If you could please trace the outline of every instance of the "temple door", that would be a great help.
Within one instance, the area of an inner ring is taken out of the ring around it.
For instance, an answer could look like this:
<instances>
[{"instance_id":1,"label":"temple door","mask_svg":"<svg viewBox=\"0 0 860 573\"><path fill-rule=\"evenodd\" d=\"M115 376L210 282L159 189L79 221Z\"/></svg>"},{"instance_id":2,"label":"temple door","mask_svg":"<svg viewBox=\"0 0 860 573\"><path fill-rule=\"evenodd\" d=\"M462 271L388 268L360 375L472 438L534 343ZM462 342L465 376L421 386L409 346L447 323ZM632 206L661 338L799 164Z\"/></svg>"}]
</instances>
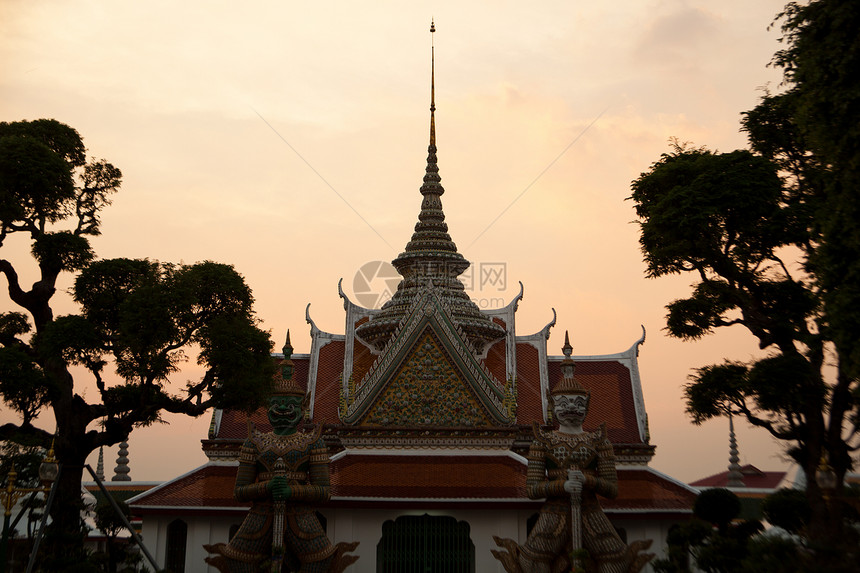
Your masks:
<instances>
[{"instance_id":1,"label":"temple door","mask_svg":"<svg viewBox=\"0 0 860 573\"><path fill-rule=\"evenodd\" d=\"M475 547L469 536L469 524L463 521L458 522L451 516L432 516L425 514L421 516L402 516L393 521L386 521L383 525L383 535L377 547L377 573L475 573Z\"/></svg>"}]
</instances>

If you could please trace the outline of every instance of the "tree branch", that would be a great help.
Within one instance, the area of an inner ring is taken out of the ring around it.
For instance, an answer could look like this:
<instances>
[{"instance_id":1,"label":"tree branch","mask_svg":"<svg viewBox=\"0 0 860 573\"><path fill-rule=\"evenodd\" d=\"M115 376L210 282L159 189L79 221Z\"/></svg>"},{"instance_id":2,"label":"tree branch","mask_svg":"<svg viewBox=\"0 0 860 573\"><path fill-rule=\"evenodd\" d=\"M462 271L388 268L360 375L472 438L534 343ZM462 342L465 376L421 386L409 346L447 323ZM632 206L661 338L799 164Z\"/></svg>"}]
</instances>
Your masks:
<instances>
[{"instance_id":1,"label":"tree branch","mask_svg":"<svg viewBox=\"0 0 860 573\"><path fill-rule=\"evenodd\" d=\"M735 319L728 321L721 319L715 319L715 326L719 327L737 325L735 324L745 325L744 319Z\"/></svg>"},{"instance_id":2,"label":"tree branch","mask_svg":"<svg viewBox=\"0 0 860 573\"><path fill-rule=\"evenodd\" d=\"M787 279L793 283L797 284L796 283L788 269L784 263L781 258L775 255L772 255L771 258L777 262L781 268Z\"/></svg>"},{"instance_id":3,"label":"tree branch","mask_svg":"<svg viewBox=\"0 0 860 573\"><path fill-rule=\"evenodd\" d=\"M11 441L26 445L44 445L49 443L53 436L53 434L26 423L19 425L12 423L6 423L0 427L0 440L7 441Z\"/></svg>"},{"instance_id":4,"label":"tree branch","mask_svg":"<svg viewBox=\"0 0 860 573\"><path fill-rule=\"evenodd\" d=\"M29 310L27 303L27 294L21 289L17 273L9 260L0 259L0 270L6 277L8 284L9 295L13 302L24 308Z\"/></svg>"},{"instance_id":5,"label":"tree branch","mask_svg":"<svg viewBox=\"0 0 860 573\"><path fill-rule=\"evenodd\" d=\"M827 431L827 439L831 444L835 444L842 440L842 426L845 415L852 400L850 391L850 387L852 380L850 376L844 372L841 363L838 368L836 385L834 386L831 394L830 407L830 416Z\"/></svg>"},{"instance_id":6,"label":"tree branch","mask_svg":"<svg viewBox=\"0 0 860 573\"><path fill-rule=\"evenodd\" d=\"M775 427L771 421L760 418L753 413L746 405L745 402L735 402L741 412L752 425L766 429L770 433L775 437L782 440L797 440L797 431L782 431Z\"/></svg>"}]
</instances>

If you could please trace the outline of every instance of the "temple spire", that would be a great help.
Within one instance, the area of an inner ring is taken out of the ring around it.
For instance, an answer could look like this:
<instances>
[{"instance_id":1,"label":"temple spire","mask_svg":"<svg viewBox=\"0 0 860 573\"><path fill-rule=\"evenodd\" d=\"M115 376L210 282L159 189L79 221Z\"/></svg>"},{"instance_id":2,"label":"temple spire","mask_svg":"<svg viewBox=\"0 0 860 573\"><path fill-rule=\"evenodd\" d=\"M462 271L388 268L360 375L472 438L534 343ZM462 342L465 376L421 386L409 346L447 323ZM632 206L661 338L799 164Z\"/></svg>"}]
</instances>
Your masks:
<instances>
[{"instance_id":1,"label":"temple spire","mask_svg":"<svg viewBox=\"0 0 860 573\"><path fill-rule=\"evenodd\" d=\"M435 290L450 310L453 322L462 329L471 348L479 354L487 344L502 338L506 330L483 314L465 291L463 283L457 278L471 265L458 250L448 231L441 199L444 192L439 173L435 132L435 46L433 40L436 25L431 20L431 79L430 136L425 174L419 191L422 197L418 218L413 235L403 251L391 263L403 278L391 299L385 303L379 313L356 329L356 334L365 342L381 351L393 335L401 321L407 314L418 293L429 287Z\"/></svg>"},{"instance_id":2,"label":"temple spire","mask_svg":"<svg viewBox=\"0 0 860 573\"><path fill-rule=\"evenodd\" d=\"M430 135L426 171L420 191L425 197L428 193L434 196L428 201L422 202L422 211L429 206L439 213L434 213L434 217L444 221L444 215L441 210L441 204L439 198L444 192L438 172L435 121L435 45L434 41L435 25L431 19L431 93L430 116ZM451 246L455 252L457 247L451 241ZM444 230L447 231L447 225Z\"/></svg>"},{"instance_id":3,"label":"temple spire","mask_svg":"<svg viewBox=\"0 0 860 573\"><path fill-rule=\"evenodd\" d=\"M730 429L730 455L729 459L730 463L728 467L729 468L727 486L730 487L745 487L743 480L743 476L739 462L739 455L735 433L733 423L733 419L731 415L729 415Z\"/></svg>"},{"instance_id":4,"label":"temple spire","mask_svg":"<svg viewBox=\"0 0 860 573\"><path fill-rule=\"evenodd\" d=\"M430 110L431 114L430 121L430 145L435 147L435 47L434 43L435 25L433 20L431 18L431 25L430 29L431 35L431 101Z\"/></svg>"},{"instance_id":5,"label":"temple spire","mask_svg":"<svg viewBox=\"0 0 860 573\"><path fill-rule=\"evenodd\" d=\"M105 480L104 467L104 451L103 446L99 446L99 451L97 464L96 475L98 479L103 481Z\"/></svg>"},{"instance_id":6,"label":"temple spire","mask_svg":"<svg viewBox=\"0 0 860 573\"><path fill-rule=\"evenodd\" d=\"M119 446L117 461L117 465L114 470L114 475L110 481L131 481L128 454L128 449L129 445L127 441L122 441Z\"/></svg>"}]
</instances>

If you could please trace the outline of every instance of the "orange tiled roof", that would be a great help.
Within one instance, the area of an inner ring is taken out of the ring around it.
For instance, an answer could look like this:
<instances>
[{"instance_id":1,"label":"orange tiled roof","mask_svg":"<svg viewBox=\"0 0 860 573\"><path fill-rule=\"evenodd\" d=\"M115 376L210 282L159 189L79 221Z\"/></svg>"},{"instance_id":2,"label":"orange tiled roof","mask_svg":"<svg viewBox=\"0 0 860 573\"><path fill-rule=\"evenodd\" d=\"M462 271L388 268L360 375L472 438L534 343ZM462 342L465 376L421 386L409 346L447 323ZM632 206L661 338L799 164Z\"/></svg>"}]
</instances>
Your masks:
<instances>
[{"instance_id":1,"label":"orange tiled roof","mask_svg":"<svg viewBox=\"0 0 860 573\"><path fill-rule=\"evenodd\" d=\"M518 390L517 409L517 423L527 425L531 425L533 421L543 422L543 410L540 384L539 353L536 347L527 343L517 343L516 348L517 386Z\"/></svg>"},{"instance_id":2,"label":"orange tiled roof","mask_svg":"<svg viewBox=\"0 0 860 573\"><path fill-rule=\"evenodd\" d=\"M783 480L788 472L784 471L762 471L750 464L741 467L741 471L744 487L755 489L775 489ZM689 485L699 488L727 487L728 481L728 471L724 471L693 482Z\"/></svg>"},{"instance_id":3,"label":"orange tiled roof","mask_svg":"<svg viewBox=\"0 0 860 573\"><path fill-rule=\"evenodd\" d=\"M600 420L606 423L608 436L614 444L641 444L633 397L630 369L616 360L593 361L589 360L576 362L576 376L582 385L591 390L592 397L589 414L583 427L588 430L597 429ZM314 406L314 423L335 424L339 422L338 407L344 347L343 341L334 341L322 347L320 352ZM542 422L543 418L539 372L539 357L537 349L529 343L517 343L517 378L518 396L517 423L530 426L533 421ZM216 439L244 439L247 435L247 418L243 412L224 411ZM302 387L306 387L309 364L308 356L294 357L295 378ZM559 359L548 360L548 373L551 386L560 376ZM262 430L269 430L264 408L252 414L252 421ZM504 366L503 353L499 356L488 356L489 363Z\"/></svg>"},{"instance_id":4,"label":"orange tiled roof","mask_svg":"<svg viewBox=\"0 0 860 573\"><path fill-rule=\"evenodd\" d=\"M319 357L314 404L314 421L331 424L339 422L338 410L340 391L340 379L343 371L344 341L332 341L321 348Z\"/></svg>"},{"instance_id":5,"label":"orange tiled roof","mask_svg":"<svg viewBox=\"0 0 860 573\"><path fill-rule=\"evenodd\" d=\"M630 369L614 359L605 361L577 361L575 375L580 384L591 392L591 397L588 415L584 423L584 428L588 430L596 429L601 422L605 422L609 440L615 444L635 444L642 443L635 411ZM556 381L561 378L560 359L548 361L548 374L550 387L554 386Z\"/></svg>"},{"instance_id":6,"label":"orange tiled roof","mask_svg":"<svg viewBox=\"0 0 860 573\"><path fill-rule=\"evenodd\" d=\"M147 491L157 486L162 482L129 482L103 481L102 484L110 493L116 497L120 496L129 497ZM95 482L85 481L81 484L90 492L100 492L101 490Z\"/></svg>"},{"instance_id":7,"label":"orange tiled roof","mask_svg":"<svg viewBox=\"0 0 860 573\"><path fill-rule=\"evenodd\" d=\"M428 501L474 502L506 500L535 503L527 498L525 485L526 465L505 455L493 456L348 455L331 463L332 504L361 500L378 502L419 500ZM237 465L204 465L189 473L139 496L131 504L137 512L173 507L204 510L233 510L249 507L232 498ZM691 488L674 481L652 469L618 469L619 495L615 500L601 499L601 505L611 513L690 512L697 493Z\"/></svg>"},{"instance_id":8,"label":"orange tiled roof","mask_svg":"<svg viewBox=\"0 0 860 573\"><path fill-rule=\"evenodd\" d=\"M618 512L635 511L670 511L691 512L697 494L692 488L670 479L656 471L646 468L640 469L618 469L619 496L613 500L601 499L601 505L605 510Z\"/></svg>"},{"instance_id":9,"label":"orange tiled roof","mask_svg":"<svg viewBox=\"0 0 860 573\"><path fill-rule=\"evenodd\" d=\"M513 499L526 497L525 482L525 465L505 455L491 456L470 456L442 455L438 456L406 455L348 455L332 463L331 470L333 496L348 498L407 499Z\"/></svg>"},{"instance_id":10,"label":"orange tiled roof","mask_svg":"<svg viewBox=\"0 0 860 573\"><path fill-rule=\"evenodd\" d=\"M501 340L492 345L487 354L486 358L483 362L495 379L501 382L505 382L507 378L506 369L506 344L505 340Z\"/></svg>"},{"instance_id":11,"label":"orange tiled roof","mask_svg":"<svg viewBox=\"0 0 860 573\"><path fill-rule=\"evenodd\" d=\"M379 356L372 353L371 350L356 338L353 350L353 372L352 370L353 379L358 381L363 379L372 366L377 360ZM338 369L338 376L342 368L342 357ZM321 364L323 359L321 355Z\"/></svg>"},{"instance_id":12,"label":"orange tiled roof","mask_svg":"<svg viewBox=\"0 0 860 573\"><path fill-rule=\"evenodd\" d=\"M238 465L221 465L207 464L145 493L130 501L131 506L141 509L171 507L196 508L223 508L228 509L247 508L251 505L237 502L233 495Z\"/></svg>"}]
</instances>

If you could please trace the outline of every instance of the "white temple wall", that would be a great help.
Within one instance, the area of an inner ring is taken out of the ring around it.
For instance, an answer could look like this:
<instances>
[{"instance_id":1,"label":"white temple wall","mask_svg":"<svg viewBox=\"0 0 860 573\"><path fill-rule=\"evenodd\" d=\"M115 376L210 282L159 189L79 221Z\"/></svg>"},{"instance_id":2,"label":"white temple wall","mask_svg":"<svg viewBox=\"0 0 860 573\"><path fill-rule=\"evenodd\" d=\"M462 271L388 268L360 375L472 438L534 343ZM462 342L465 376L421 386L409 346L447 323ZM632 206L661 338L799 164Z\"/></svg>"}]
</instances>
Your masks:
<instances>
[{"instance_id":1,"label":"white temple wall","mask_svg":"<svg viewBox=\"0 0 860 573\"><path fill-rule=\"evenodd\" d=\"M327 509L322 511L328 521L328 534L333 542L346 541L361 541L355 554L360 555L359 561L347 571L351 573L376 573L376 548L382 536L382 523L401 516L426 514L452 517L459 521L467 521L470 526L470 537L475 546L476 571L491 573L504 573L503 567L492 555L490 551L497 548L493 540L493 535L513 539L523 544L527 537L527 520L537 512L532 509L517 509L508 507L496 510L490 509L363 509L358 510L340 509ZM625 529L628 543L638 540L652 539L650 551L658 557L666 557L666 539L669 528L677 521L638 517L628 518L617 515L609 515L614 527ZM643 573L653 573L650 563L643 569Z\"/></svg>"},{"instance_id":2,"label":"white temple wall","mask_svg":"<svg viewBox=\"0 0 860 573\"><path fill-rule=\"evenodd\" d=\"M244 512L233 517L213 516L181 516L187 527L185 573L217 573L217 569L207 565L204 560L209 555L203 548L203 544L211 544L227 541L231 525L240 524L244 518ZM170 523L178 517L174 515L147 515L143 520L141 532L144 544L155 559L159 567L165 567L167 554L167 530Z\"/></svg>"},{"instance_id":3,"label":"white temple wall","mask_svg":"<svg viewBox=\"0 0 860 573\"><path fill-rule=\"evenodd\" d=\"M527 521L537 510L506 507L498 509L441 509L426 507L417 509L394 508L390 509L341 509L325 508L321 510L327 521L327 534L333 542L359 541L360 545L354 553L360 557L357 563L348 569L348 573L376 573L377 559L377 546L382 536L382 526L384 522L409 515L449 516L469 523L470 538L475 547L475 568L482 573L504 573L503 567L491 554L491 549L497 549L492 536L511 538L523 544L527 537ZM232 516L182 516L188 527L187 534L185 572L216 573L216 569L205 564L204 560L208 555L202 545L228 541L230 525L241 524L244 514ZM655 553L657 558L666 556L666 537L675 520L609 515L613 525L626 531L628 543L643 539L654 540L649 552ZM177 516L147 515L143 521L142 535L144 543L155 558L160 567L165 567L167 544L167 527ZM642 573L653 573L649 564Z\"/></svg>"},{"instance_id":4,"label":"white temple wall","mask_svg":"<svg viewBox=\"0 0 860 573\"><path fill-rule=\"evenodd\" d=\"M626 531L628 544L634 541L652 539L652 544L646 552L655 554L655 559L667 557L667 545L666 541L669 529L673 525L684 520L659 519L627 518L617 514L608 516L615 527ZM645 573L654 573L650 563L641 571Z\"/></svg>"},{"instance_id":5,"label":"white temple wall","mask_svg":"<svg viewBox=\"0 0 860 573\"><path fill-rule=\"evenodd\" d=\"M350 573L376 573L377 561L377 545L382 537L382 526L384 522L403 516L416 515L449 516L459 521L469 522L470 537L475 547L475 570L484 573L505 573L503 566L490 554L491 549L498 549L492 539L494 535L525 540L526 520L536 511L507 508L497 510L487 509L437 509L428 507L416 509L325 509L320 512L328 519L328 534L333 542L348 541L359 541L360 545L354 553L360 556L359 560L346 571Z\"/></svg>"}]
</instances>

